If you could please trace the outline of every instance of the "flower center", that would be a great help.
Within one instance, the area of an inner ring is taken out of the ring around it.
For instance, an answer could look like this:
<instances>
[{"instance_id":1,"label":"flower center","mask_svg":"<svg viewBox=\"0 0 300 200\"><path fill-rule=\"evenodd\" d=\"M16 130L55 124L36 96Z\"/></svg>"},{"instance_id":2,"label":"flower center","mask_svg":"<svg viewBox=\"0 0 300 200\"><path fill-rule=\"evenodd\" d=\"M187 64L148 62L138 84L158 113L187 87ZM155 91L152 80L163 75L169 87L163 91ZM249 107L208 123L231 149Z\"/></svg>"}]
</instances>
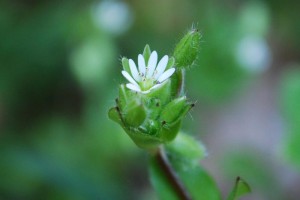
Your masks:
<instances>
[{"instance_id":1,"label":"flower center","mask_svg":"<svg viewBox=\"0 0 300 200\"><path fill-rule=\"evenodd\" d=\"M146 91L150 89L150 88L156 84L155 82L157 81L155 79L151 77L152 78L146 78L144 77L139 83L139 85L142 91Z\"/></svg>"}]
</instances>

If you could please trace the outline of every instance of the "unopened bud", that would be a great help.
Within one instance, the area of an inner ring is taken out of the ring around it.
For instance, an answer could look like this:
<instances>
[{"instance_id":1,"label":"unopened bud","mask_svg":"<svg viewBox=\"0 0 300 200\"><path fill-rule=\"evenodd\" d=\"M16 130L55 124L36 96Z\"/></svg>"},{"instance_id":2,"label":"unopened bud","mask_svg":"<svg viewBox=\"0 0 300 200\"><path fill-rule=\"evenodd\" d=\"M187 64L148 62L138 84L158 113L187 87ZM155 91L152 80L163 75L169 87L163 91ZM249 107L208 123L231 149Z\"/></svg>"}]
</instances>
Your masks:
<instances>
[{"instance_id":1,"label":"unopened bud","mask_svg":"<svg viewBox=\"0 0 300 200\"><path fill-rule=\"evenodd\" d=\"M175 48L174 52L174 56L176 61L176 67L181 68L185 68L191 66L197 58L200 47L200 43L201 35L198 30L194 29L192 29L181 39Z\"/></svg>"},{"instance_id":2,"label":"unopened bud","mask_svg":"<svg viewBox=\"0 0 300 200\"><path fill-rule=\"evenodd\" d=\"M165 121L168 124L176 123L179 120L186 115L187 111L190 109L190 105L188 104L185 96L176 99L172 101L168 104L166 106L162 112L160 117L161 121Z\"/></svg>"}]
</instances>

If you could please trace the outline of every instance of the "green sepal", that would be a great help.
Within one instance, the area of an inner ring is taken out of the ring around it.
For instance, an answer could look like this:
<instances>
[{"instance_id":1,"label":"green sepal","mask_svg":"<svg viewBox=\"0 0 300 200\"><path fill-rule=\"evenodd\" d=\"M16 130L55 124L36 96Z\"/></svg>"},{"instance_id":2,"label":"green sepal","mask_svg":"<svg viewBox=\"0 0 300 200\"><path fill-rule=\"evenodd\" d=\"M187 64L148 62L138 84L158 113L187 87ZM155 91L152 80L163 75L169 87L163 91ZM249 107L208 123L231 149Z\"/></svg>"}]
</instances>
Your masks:
<instances>
[{"instance_id":1,"label":"green sepal","mask_svg":"<svg viewBox=\"0 0 300 200\"><path fill-rule=\"evenodd\" d=\"M147 44L144 49L143 54L145 61L146 66L148 66L148 61L150 57L151 53L151 50L149 45Z\"/></svg>"},{"instance_id":2,"label":"green sepal","mask_svg":"<svg viewBox=\"0 0 300 200\"><path fill-rule=\"evenodd\" d=\"M113 120L114 121L122 126L123 126L123 123L121 118L120 115L118 108L119 107L112 107L114 108L110 108L108 112L108 115L109 119Z\"/></svg>"},{"instance_id":3,"label":"green sepal","mask_svg":"<svg viewBox=\"0 0 300 200\"><path fill-rule=\"evenodd\" d=\"M126 131L127 133L136 145L141 148L150 151L148 152L155 151L159 145L163 143L163 141L159 138L155 137L151 135L146 134L138 130L131 131L127 130Z\"/></svg>"},{"instance_id":4,"label":"green sepal","mask_svg":"<svg viewBox=\"0 0 300 200\"><path fill-rule=\"evenodd\" d=\"M166 103L170 101L171 97L170 93L171 91L171 84L170 80L166 80L160 87L153 90L150 93L146 94L145 93L145 98L159 98L160 100L161 105L159 106L164 106Z\"/></svg>"},{"instance_id":5,"label":"green sepal","mask_svg":"<svg viewBox=\"0 0 300 200\"><path fill-rule=\"evenodd\" d=\"M123 110L127 104L129 100L130 95L131 96L128 90L125 85L126 84L121 84L119 87L119 96L117 100L117 103L120 109Z\"/></svg>"},{"instance_id":6,"label":"green sepal","mask_svg":"<svg viewBox=\"0 0 300 200\"><path fill-rule=\"evenodd\" d=\"M122 63L123 69L129 73L131 76L131 71L129 65L129 60L125 57L122 58Z\"/></svg>"},{"instance_id":7,"label":"green sepal","mask_svg":"<svg viewBox=\"0 0 300 200\"><path fill-rule=\"evenodd\" d=\"M184 96L176 99L175 99L168 104L166 106L162 112L160 118L160 120L165 122L167 124L174 123L178 120L185 116L185 115L187 112L191 107L187 102L186 97Z\"/></svg>"},{"instance_id":8,"label":"green sepal","mask_svg":"<svg viewBox=\"0 0 300 200\"><path fill-rule=\"evenodd\" d=\"M163 141L168 142L169 142L175 139L180 129L181 125L181 121L177 121L176 123L170 124L165 124L163 125L161 130L160 133L160 139L161 137Z\"/></svg>"},{"instance_id":9,"label":"green sepal","mask_svg":"<svg viewBox=\"0 0 300 200\"><path fill-rule=\"evenodd\" d=\"M142 103L138 101L131 101L131 102L127 104L125 109L122 112L123 117L124 117L125 124L133 127L137 127L141 125L144 121L146 117L146 112L144 107Z\"/></svg>"},{"instance_id":10,"label":"green sepal","mask_svg":"<svg viewBox=\"0 0 300 200\"><path fill-rule=\"evenodd\" d=\"M162 105L161 99L160 99L156 97L151 97L146 100L147 104L147 111L148 111L147 113L149 118L152 119L157 119L160 114Z\"/></svg>"},{"instance_id":11,"label":"green sepal","mask_svg":"<svg viewBox=\"0 0 300 200\"><path fill-rule=\"evenodd\" d=\"M196 59L199 51L200 49L200 43L201 35L198 30L194 29L192 29L181 39L175 48L174 52L174 56L176 61L176 67L180 68L184 68L188 67L192 65Z\"/></svg>"},{"instance_id":12,"label":"green sepal","mask_svg":"<svg viewBox=\"0 0 300 200\"><path fill-rule=\"evenodd\" d=\"M147 119L143 125L139 127L139 130L144 133L150 135L157 135L159 130L159 125L157 121L150 119L148 119L148 121Z\"/></svg>"},{"instance_id":13,"label":"green sepal","mask_svg":"<svg viewBox=\"0 0 300 200\"><path fill-rule=\"evenodd\" d=\"M167 64L165 71L170 68L175 66L175 58L174 57L170 57Z\"/></svg>"},{"instance_id":14,"label":"green sepal","mask_svg":"<svg viewBox=\"0 0 300 200\"><path fill-rule=\"evenodd\" d=\"M171 81L171 95L174 99L174 97L182 96L184 93L184 76L185 74L184 69L178 70L177 69L173 75L172 74Z\"/></svg>"},{"instance_id":15,"label":"green sepal","mask_svg":"<svg viewBox=\"0 0 300 200\"><path fill-rule=\"evenodd\" d=\"M242 196L251 192L251 188L250 187L244 180L239 177L237 177L235 184L235 185L232 191L227 199L228 200L237 200Z\"/></svg>"}]
</instances>

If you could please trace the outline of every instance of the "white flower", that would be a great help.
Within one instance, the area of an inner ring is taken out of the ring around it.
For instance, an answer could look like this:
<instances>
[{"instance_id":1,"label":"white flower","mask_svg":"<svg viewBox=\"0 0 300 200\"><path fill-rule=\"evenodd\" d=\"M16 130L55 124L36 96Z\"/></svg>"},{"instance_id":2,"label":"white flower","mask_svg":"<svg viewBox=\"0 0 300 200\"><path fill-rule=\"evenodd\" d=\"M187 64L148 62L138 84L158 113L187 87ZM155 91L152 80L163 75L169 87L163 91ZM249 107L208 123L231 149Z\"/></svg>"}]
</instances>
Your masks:
<instances>
[{"instance_id":1,"label":"white flower","mask_svg":"<svg viewBox=\"0 0 300 200\"><path fill-rule=\"evenodd\" d=\"M122 74L130 83L126 84L126 87L134 91L144 93L148 93L153 89L158 87L164 82L175 72L175 68L171 68L165 71L166 68L169 60L168 56L166 55L160 60L158 64L157 65L158 56L156 51L153 51L150 56L147 67L143 55L139 54L138 59L138 67L137 69L136 65L132 59L129 59L129 64L131 75L126 71L124 70L123 69Z\"/></svg>"}]
</instances>

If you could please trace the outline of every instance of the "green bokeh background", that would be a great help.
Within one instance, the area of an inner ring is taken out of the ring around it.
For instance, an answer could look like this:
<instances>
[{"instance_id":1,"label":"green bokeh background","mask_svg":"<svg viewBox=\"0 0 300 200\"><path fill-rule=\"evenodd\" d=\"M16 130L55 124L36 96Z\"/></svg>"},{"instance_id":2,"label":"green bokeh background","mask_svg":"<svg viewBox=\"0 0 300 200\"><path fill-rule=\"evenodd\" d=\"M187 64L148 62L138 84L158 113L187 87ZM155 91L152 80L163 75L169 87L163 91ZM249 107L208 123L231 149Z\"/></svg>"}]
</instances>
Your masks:
<instances>
[{"instance_id":1,"label":"green bokeh background","mask_svg":"<svg viewBox=\"0 0 300 200\"><path fill-rule=\"evenodd\" d=\"M203 142L207 146L208 156L202 163L207 170L216 180L224 196L228 194L236 176L240 176L249 182L253 191L246 199L297 200L300 195L300 109L300 14L296 1L267 0L263 1L223 1L173 0L91 1L77 0L69 1L5 0L0 3L0 199L137 199L148 200L156 198L148 179L147 154L136 147L120 127L108 119L107 112L114 102L119 84L126 81L121 76L121 55L135 60L146 44L158 52L160 58L166 54L171 55L176 43L190 27L196 27L203 35L199 58L194 66L187 71L186 86L187 96L193 101L197 101L196 107L185 120L183 130ZM250 43L249 49L239 48L246 37ZM253 51L250 47L258 42Z\"/></svg>"}]
</instances>

